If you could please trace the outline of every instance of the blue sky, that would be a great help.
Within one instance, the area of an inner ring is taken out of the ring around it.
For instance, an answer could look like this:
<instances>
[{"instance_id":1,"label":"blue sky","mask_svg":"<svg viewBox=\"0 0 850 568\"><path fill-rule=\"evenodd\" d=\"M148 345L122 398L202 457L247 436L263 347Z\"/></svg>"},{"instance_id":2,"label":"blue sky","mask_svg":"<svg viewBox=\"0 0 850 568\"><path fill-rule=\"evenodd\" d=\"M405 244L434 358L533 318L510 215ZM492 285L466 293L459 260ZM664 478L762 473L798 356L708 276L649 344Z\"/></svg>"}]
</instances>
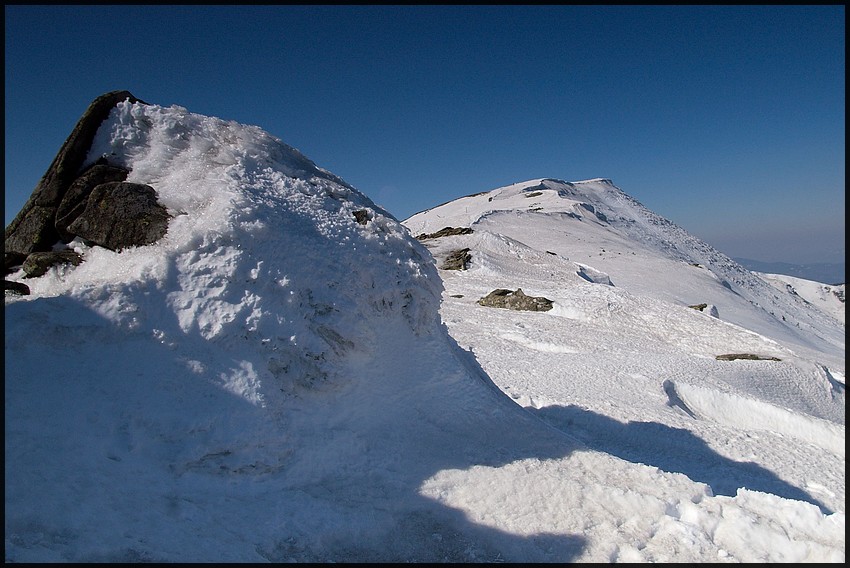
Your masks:
<instances>
[{"instance_id":1,"label":"blue sky","mask_svg":"<svg viewBox=\"0 0 850 568\"><path fill-rule=\"evenodd\" d=\"M845 261L845 7L835 6L6 6L5 11L5 223L18 212L90 101L105 92L124 88L147 102L260 126L356 187L401 220L421 210L461 196L533 178L552 177L573 181L604 176L646 206L731 256L793 263Z\"/></svg>"}]
</instances>

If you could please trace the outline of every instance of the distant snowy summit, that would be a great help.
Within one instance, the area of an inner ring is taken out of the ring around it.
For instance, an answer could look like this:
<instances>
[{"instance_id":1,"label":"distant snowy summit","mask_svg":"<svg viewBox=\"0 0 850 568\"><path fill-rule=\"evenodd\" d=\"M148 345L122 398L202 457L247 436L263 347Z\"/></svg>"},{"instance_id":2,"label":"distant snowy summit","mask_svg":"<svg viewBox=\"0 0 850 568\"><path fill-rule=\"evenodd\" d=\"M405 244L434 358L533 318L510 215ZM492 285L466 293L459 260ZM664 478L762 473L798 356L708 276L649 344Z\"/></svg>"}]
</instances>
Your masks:
<instances>
[{"instance_id":1,"label":"distant snowy summit","mask_svg":"<svg viewBox=\"0 0 850 568\"><path fill-rule=\"evenodd\" d=\"M538 178L459 198L416 214L401 222L415 235L434 234L448 227L469 229L476 236L454 237L456 244L423 241L437 257L437 264L454 250L468 248L470 266L494 266L499 263L492 257L493 237L509 239L514 255L537 256L530 263L537 272L554 263L574 262L573 272L585 280L613 285L629 291L682 306L703 306L723 320L784 342L789 341L805 351L816 345L813 353L825 350L843 358L844 339L843 318L838 322L833 311L825 310L788 290L779 290L758 274L752 272L675 224L651 211L619 188L610 179L598 178L570 182L554 178Z\"/></svg>"}]
</instances>

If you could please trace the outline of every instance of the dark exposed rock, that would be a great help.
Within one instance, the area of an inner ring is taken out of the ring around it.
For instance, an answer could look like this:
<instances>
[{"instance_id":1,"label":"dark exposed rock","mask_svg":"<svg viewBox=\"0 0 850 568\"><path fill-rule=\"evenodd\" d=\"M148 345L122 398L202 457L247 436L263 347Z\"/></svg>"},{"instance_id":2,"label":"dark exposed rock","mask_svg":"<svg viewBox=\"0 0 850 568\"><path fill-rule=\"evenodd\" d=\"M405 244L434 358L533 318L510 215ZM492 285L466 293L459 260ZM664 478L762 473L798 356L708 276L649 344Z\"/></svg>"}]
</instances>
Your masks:
<instances>
[{"instance_id":1,"label":"dark exposed rock","mask_svg":"<svg viewBox=\"0 0 850 568\"><path fill-rule=\"evenodd\" d=\"M538 297L528 296L519 288L515 291L504 289L496 289L476 302L480 305L490 307L497 307L515 310L534 311L547 311L553 308L553 302L545 297Z\"/></svg>"},{"instance_id":2,"label":"dark exposed rock","mask_svg":"<svg viewBox=\"0 0 850 568\"><path fill-rule=\"evenodd\" d=\"M27 255L21 253L11 252L6 252L4 255L4 264L5 274L7 275L15 271L15 268L21 266L25 259Z\"/></svg>"},{"instance_id":3,"label":"dark exposed rock","mask_svg":"<svg viewBox=\"0 0 850 568\"><path fill-rule=\"evenodd\" d=\"M524 196L527 198L531 198L536 197L542 195L542 192L538 192L540 191L536 192L526 193Z\"/></svg>"},{"instance_id":4,"label":"dark exposed rock","mask_svg":"<svg viewBox=\"0 0 850 568\"><path fill-rule=\"evenodd\" d=\"M706 303L700 303L702 304L690 305L689 307L696 310L700 311L704 311L708 306Z\"/></svg>"},{"instance_id":5,"label":"dark exposed rock","mask_svg":"<svg viewBox=\"0 0 850 568\"><path fill-rule=\"evenodd\" d=\"M369 219L369 215L367 209L361 209L352 212L357 222L362 225L366 225Z\"/></svg>"},{"instance_id":6,"label":"dark exposed rock","mask_svg":"<svg viewBox=\"0 0 850 568\"><path fill-rule=\"evenodd\" d=\"M778 361L782 361L779 358L771 356L763 356L752 354L743 353L741 354L724 354L716 356L716 360L729 361L738 359L749 360L759 360Z\"/></svg>"},{"instance_id":7,"label":"dark exposed rock","mask_svg":"<svg viewBox=\"0 0 850 568\"><path fill-rule=\"evenodd\" d=\"M32 204L32 198L25 207L5 230L5 252L15 252L26 254L35 251L48 251L59 238L54 226L55 207L45 207Z\"/></svg>"},{"instance_id":8,"label":"dark exposed rock","mask_svg":"<svg viewBox=\"0 0 850 568\"><path fill-rule=\"evenodd\" d=\"M70 250L62 251L40 252L34 252L28 255L22 266L27 278L31 278L44 275L52 266L64 264L72 264L76 266L82 263L82 257L74 251Z\"/></svg>"},{"instance_id":9,"label":"dark exposed rock","mask_svg":"<svg viewBox=\"0 0 850 568\"><path fill-rule=\"evenodd\" d=\"M166 209L157 202L156 193L153 187L142 184L126 182L106 182L95 187L88 198L85 209L67 229L71 233L101 246L117 251L130 247L150 244L160 239L167 231L169 216Z\"/></svg>"},{"instance_id":10,"label":"dark exposed rock","mask_svg":"<svg viewBox=\"0 0 850 568\"><path fill-rule=\"evenodd\" d=\"M26 254L36 251L48 251L60 239L55 227L55 214L67 190L80 173L98 129L114 107L120 102L128 99L132 102L142 102L127 91L112 91L96 98L88 107L65 142L24 206L5 230L4 237L5 241L4 248L5 252L17 252Z\"/></svg>"},{"instance_id":11,"label":"dark exposed rock","mask_svg":"<svg viewBox=\"0 0 850 568\"><path fill-rule=\"evenodd\" d=\"M105 164L95 164L80 175L69 187L57 208L55 216L55 227L62 241L68 243L76 236L68 232L68 228L85 209L87 201L93 189L98 185L109 182L120 182L126 180L129 172L126 168Z\"/></svg>"},{"instance_id":12,"label":"dark exposed rock","mask_svg":"<svg viewBox=\"0 0 850 568\"><path fill-rule=\"evenodd\" d=\"M465 248L452 251L446 258L441 268L445 270L466 270L468 265L472 258L469 252L470 248Z\"/></svg>"},{"instance_id":13,"label":"dark exposed rock","mask_svg":"<svg viewBox=\"0 0 850 568\"><path fill-rule=\"evenodd\" d=\"M19 282L6 280L4 278L4 290L8 291L22 295L29 295L30 291L29 287L25 284Z\"/></svg>"},{"instance_id":14,"label":"dark exposed rock","mask_svg":"<svg viewBox=\"0 0 850 568\"><path fill-rule=\"evenodd\" d=\"M429 234L424 233L415 237L419 240L423 240L449 236L470 234L474 231L470 228L460 228L446 227L436 232Z\"/></svg>"}]
</instances>

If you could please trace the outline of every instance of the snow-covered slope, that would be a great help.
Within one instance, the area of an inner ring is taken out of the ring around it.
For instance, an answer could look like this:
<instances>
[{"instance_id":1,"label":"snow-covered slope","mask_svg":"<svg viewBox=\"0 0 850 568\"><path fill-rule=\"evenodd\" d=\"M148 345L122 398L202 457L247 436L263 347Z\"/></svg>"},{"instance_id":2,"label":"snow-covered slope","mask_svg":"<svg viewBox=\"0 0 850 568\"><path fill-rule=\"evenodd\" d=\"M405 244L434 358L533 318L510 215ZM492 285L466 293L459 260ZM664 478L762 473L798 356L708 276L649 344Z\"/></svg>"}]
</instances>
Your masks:
<instances>
[{"instance_id":1,"label":"snow-covered slope","mask_svg":"<svg viewBox=\"0 0 850 568\"><path fill-rule=\"evenodd\" d=\"M558 257L607 275L614 286L635 294L681 306L707 304L716 307L719 318L781 342L788 347L835 367L843 367L845 339L844 328L819 310L813 310L799 295L779 292L766 281L669 221L650 211L604 178L570 183L553 179L537 179L462 198L417 214L404 221L413 234L432 233L446 226L466 227L510 237L537 251L554 253Z\"/></svg>"},{"instance_id":2,"label":"snow-covered slope","mask_svg":"<svg viewBox=\"0 0 850 568\"><path fill-rule=\"evenodd\" d=\"M716 494L735 495L735 488L746 487L844 510L844 326L795 294L777 289L686 232L642 207L606 180L572 182L538 179L463 198L412 216L403 223L429 247L439 267L453 251L467 250L471 258L467 270L440 270L445 286L442 314L452 336L472 352L497 385L525 407L594 449L708 482ZM477 300L496 288L515 289L554 300L552 311L524 313L478 306ZM473 233L427 238L445 227L471 228ZM718 360L718 355L754 354L759 360ZM459 503L472 516L479 508L473 499Z\"/></svg>"},{"instance_id":3,"label":"snow-covered slope","mask_svg":"<svg viewBox=\"0 0 850 568\"><path fill-rule=\"evenodd\" d=\"M263 130L171 107L121 103L99 130L88 161L104 156L131 169L129 180L152 185L173 216L164 239L118 253L74 241L85 262L27 280L32 296L5 296L5 557L7 562L370 562L513 561L534 562L844 560L843 403L823 399L838 392L844 367L824 367L795 358L783 345L726 322L720 319L654 297L620 292L601 272L495 234L475 232L476 270L442 279L427 249L368 198ZM475 294L512 273L532 292L567 283L552 314L519 314L471 305ZM721 347L792 359L777 375L763 372L769 361L717 362L710 357ZM761 386L745 382L736 367L750 370ZM440 302L454 289L467 292L458 302ZM640 424L623 422L624 414L655 421ZM703 380L695 371L721 375Z\"/></svg>"},{"instance_id":4,"label":"snow-covered slope","mask_svg":"<svg viewBox=\"0 0 850 568\"><path fill-rule=\"evenodd\" d=\"M845 323L845 284L831 285L781 274L756 273L762 278L780 290L798 295L813 306L823 311L841 322Z\"/></svg>"}]
</instances>

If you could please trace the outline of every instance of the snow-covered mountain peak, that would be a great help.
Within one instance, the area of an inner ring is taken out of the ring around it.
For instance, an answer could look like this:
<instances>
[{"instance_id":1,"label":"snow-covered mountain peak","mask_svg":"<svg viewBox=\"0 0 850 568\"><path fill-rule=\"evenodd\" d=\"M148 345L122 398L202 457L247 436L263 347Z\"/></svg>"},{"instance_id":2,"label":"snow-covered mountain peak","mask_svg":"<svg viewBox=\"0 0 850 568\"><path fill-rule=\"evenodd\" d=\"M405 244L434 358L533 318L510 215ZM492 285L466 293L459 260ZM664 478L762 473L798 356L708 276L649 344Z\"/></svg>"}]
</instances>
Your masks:
<instances>
[{"instance_id":1,"label":"snow-covered mountain peak","mask_svg":"<svg viewBox=\"0 0 850 568\"><path fill-rule=\"evenodd\" d=\"M843 365L844 329L831 315L810 305L798 295L778 292L772 285L672 222L651 211L604 177L571 182L551 178L538 178L460 198L414 215L402 222L414 235L431 234L446 227L468 227L480 235L487 232L508 237L531 249L553 254L586 267L585 272L593 271L620 288L679 306L706 304L717 310L721 319L797 346L804 351L816 344L815 352L821 357L830 352L829 365ZM479 259L492 258L492 251L484 247ZM470 242L472 237L452 237ZM475 249L471 248L473 266L475 262ZM429 247L451 246L433 244Z\"/></svg>"},{"instance_id":2,"label":"snow-covered mountain peak","mask_svg":"<svg viewBox=\"0 0 850 568\"><path fill-rule=\"evenodd\" d=\"M595 216L596 211L591 202L600 200L593 196L594 192L615 189L613 185L608 185L606 180L589 180L585 182L569 182L552 178L538 178L463 197L453 201L419 213L406 220L405 224L416 234L426 232L436 224L442 223L446 226L460 226L467 227L494 213L511 211L522 212L538 212L570 214L578 217L589 214ZM440 219L434 223L430 223L425 219ZM598 216L599 220L604 220L603 216Z\"/></svg>"}]
</instances>

